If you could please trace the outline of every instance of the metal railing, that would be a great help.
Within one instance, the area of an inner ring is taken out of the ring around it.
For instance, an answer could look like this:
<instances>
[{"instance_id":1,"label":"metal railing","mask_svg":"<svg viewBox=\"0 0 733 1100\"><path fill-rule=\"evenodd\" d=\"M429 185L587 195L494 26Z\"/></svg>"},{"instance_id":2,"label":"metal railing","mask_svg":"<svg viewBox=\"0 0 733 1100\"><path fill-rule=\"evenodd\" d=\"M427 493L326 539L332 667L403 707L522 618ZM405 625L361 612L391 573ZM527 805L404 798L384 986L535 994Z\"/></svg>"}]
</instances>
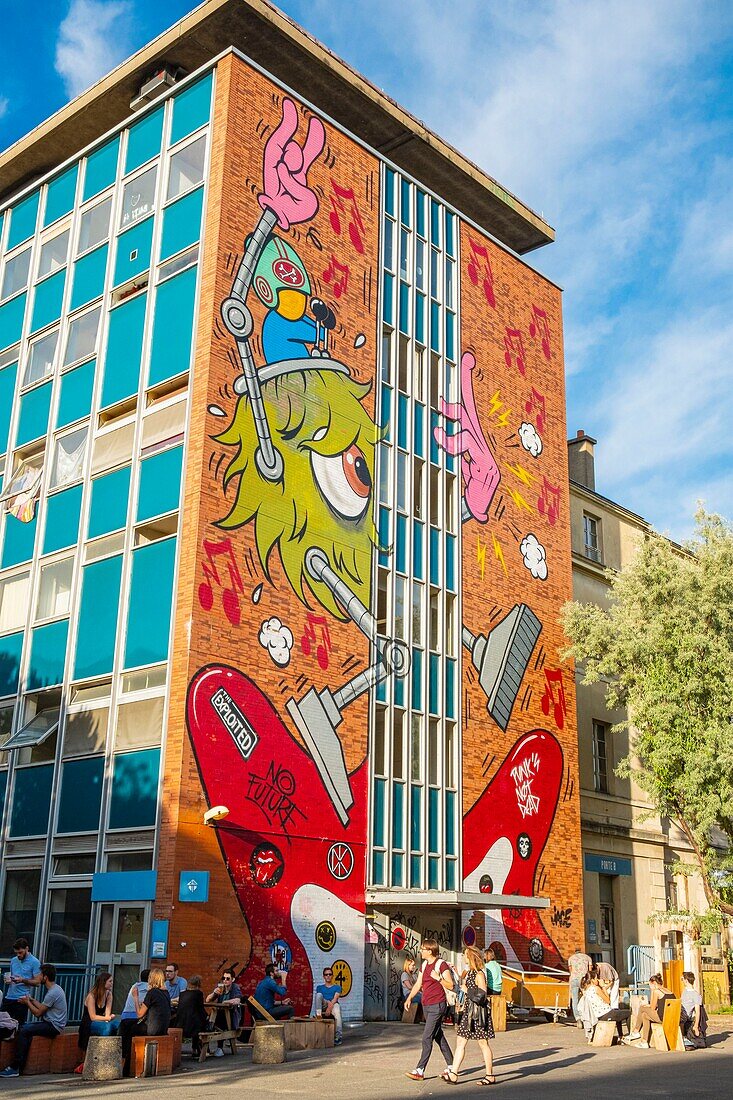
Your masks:
<instances>
[{"instance_id":1,"label":"metal railing","mask_svg":"<svg viewBox=\"0 0 733 1100\"><path fill-rule=\"evenodd\" d=\"M60 964L56 966L57 976L57 984L63 989L66 996L68 1015L68 1025L76 1025L80 1023L83 1011L84 999L94 983L96 975L101 967L76 964ZM42 986L32 990L32 994L38 1001L43 1001L46 987ZM3 975L9 970L9 959L0 960L0 965ZM3 995L6 988L3 982Z\"/></svg>"},{"instance_id":2,"label":"metal railing","mask_svg":"<svg viewBox=\"0 0 733 1100\"><path fill-rule=\"evenodd\" d=\"M631 983L635 989L643 985L647 985L650 977L655 971L656 967L655 952L653 946L630 945L627 950L627 969L632 979Z\"/></svg>"}]
</instances>

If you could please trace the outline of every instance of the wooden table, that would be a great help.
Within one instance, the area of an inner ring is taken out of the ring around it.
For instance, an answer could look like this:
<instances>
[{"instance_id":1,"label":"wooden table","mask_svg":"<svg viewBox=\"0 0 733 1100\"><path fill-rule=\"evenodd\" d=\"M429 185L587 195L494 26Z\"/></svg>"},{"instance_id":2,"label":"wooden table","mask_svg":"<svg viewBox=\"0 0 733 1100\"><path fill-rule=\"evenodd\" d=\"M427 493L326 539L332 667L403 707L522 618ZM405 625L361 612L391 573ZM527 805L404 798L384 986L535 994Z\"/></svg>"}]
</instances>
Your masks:
<instances>
[{"instance_id":1,"label":"wooden table","mask_svg":"<svg viewBox=\"0 0 733 1100\"><path fill-rule=\"evenodd\" d=\"M226 1029L222 1030L218 1029L199 1033L201 1044L200 1062L205 1062L208 1050L208 1043L215 1041L229 1042L232 1055L236 1053L236 1040L240 1030L232 1028L231 1012L236 1006L215 1003L205 1003L206 1012L215 1019L216 1015L220 1012L224 1015L226 1022Z\"/></svg>"}]
</instances>

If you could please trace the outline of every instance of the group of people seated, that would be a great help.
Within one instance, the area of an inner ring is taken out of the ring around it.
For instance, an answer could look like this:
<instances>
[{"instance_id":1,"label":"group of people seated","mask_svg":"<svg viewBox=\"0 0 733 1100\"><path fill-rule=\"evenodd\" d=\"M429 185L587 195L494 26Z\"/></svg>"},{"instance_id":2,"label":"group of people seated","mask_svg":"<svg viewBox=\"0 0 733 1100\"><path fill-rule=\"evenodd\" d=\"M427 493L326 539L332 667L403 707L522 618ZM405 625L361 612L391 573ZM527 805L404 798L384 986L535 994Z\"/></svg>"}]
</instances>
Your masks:
<instances>
[{"instance_id":1,"label":"group of people seated","mask_svg":"<svg viewBox=\"0 0 733 1100\"><path fill-rule=\"evenodd\" d=\"M707 1015L701 994L694 988L695 975L689 971L682 974L683 988L681 996L681 1007L680 1022L685 1048L696 1049L706 1047ZM626 1044L648 1048L653 1023L663 1023L665 1001L674 999L675 993L663 984L662 974L655 974L649 978L650 994L650 1002L640 1006L631 1024L630 1034L623 1040Z\"/></svg>"},{"instance_id":2,"label":"group of people seated","mask_svg":"<svg viewBox=\"0 0 733 1100\"><path fill-rule=\"evenodd\" d=\"M56 968L51 964L43 964L31 953L28 941L20 937L13 945L13 955L8 972L4 975L5 993L0 995L0 1040L18 1038L13 1060L0 1073L0 1077L18 1077L26 1063L34 1035L54 1038L63 1032L67 1024L67 1001L63 990L56 982ZM45 993L42 1001L32 995L31 991L34 987L40 990L42 986ZM29 1013L34 1019L28 1021Z\"/></svg>"}]
</instances>

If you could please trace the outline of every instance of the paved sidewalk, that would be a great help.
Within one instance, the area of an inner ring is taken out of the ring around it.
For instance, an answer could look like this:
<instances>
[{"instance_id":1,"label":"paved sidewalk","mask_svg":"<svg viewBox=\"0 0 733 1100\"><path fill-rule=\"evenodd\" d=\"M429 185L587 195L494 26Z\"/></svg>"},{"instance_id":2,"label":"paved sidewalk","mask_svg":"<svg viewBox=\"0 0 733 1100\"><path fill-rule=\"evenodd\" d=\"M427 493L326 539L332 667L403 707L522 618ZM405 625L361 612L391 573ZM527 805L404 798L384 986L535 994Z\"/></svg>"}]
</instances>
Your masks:
<instances>
[{"instance_id":1,"label":"paved sidewalk","mask_svg":"<svg viewBox=\"0 0 733 1100\"><path fill-rule=\"evenodd\" d=\"M205 1100L240 1096L245 1089L248 1100L270 1100L274 1097L343 1097L347 1100L397 1100L451 1095L457 1090L439 1079L443 1061L436 1049L425 1082L415 1084L403 1075L413 1066L418 1053L421 1028L394 1024L369 1024L357 1029L346 1029L343 1046L334 1050L292 1053L285 1065L274 1067L252 1066L249 1050L199 1065L185 1057L180 1071L171 1077L92 1085L67 1076L18 1078L0 1081L0 1094L26 1096L38 1100L56 1100L63 1097L93 1097L138 1096L143 1100ZM567 1100L573 1093L584 1100L685 1096L702 1100L717 1100L733 1096L733 1018L720 1017L712 1023L708 1050L667 1054L625 1047L598 1049L587 1046L583 1032L569 1025L515 1024L493 1041L497 1084L488 1095L523 1097L540 1095L542 1100ZM479 1095L475 1085L483 1074L477 1046L472 1043L458 1084L459 1095ZM448 1041L454 1046L453 1030L448 1028Z\"/></svg>"}]
</instances>

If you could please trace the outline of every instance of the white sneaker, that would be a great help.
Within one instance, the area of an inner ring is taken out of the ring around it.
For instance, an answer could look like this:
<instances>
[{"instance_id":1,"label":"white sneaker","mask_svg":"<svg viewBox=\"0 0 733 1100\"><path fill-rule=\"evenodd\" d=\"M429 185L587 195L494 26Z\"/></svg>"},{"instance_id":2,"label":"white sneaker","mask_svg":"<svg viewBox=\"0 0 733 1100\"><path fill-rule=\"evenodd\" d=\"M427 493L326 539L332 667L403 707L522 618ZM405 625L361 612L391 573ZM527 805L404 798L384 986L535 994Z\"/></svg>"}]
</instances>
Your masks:
<instances>
[{"instance_id":1,"label":"white sneaker","mask_svg":"<svg viewBox=\"0 0 733 1100\"><path fill-rule=\"evenodd\" d=\"M224 1057L224 1050L220 1048L217 1047L214 1056L215 1057L219 1058Z\"/></svg>"},{"instance_id":2,"label":"white sneaker","mask_svg":"<svg viewBox=\"0 0 733 1100\"><path fill-rule=\"evenodd\" d=\"M639 1031L634 1031L629 1033L628 1038L632 1040L642 1039L642 1033Z\"/></svg>"},{"instance_id":3,"label":"white sneaker","mask_svg":"<svg viewBox=\"0 0 733 1100\"><path fill-rule=\"evenodd\" d=\"M638 1043L638 1047L644 1049L649 1049L649 1043L641 1039Z\"/></svg>"}]
</instances>

